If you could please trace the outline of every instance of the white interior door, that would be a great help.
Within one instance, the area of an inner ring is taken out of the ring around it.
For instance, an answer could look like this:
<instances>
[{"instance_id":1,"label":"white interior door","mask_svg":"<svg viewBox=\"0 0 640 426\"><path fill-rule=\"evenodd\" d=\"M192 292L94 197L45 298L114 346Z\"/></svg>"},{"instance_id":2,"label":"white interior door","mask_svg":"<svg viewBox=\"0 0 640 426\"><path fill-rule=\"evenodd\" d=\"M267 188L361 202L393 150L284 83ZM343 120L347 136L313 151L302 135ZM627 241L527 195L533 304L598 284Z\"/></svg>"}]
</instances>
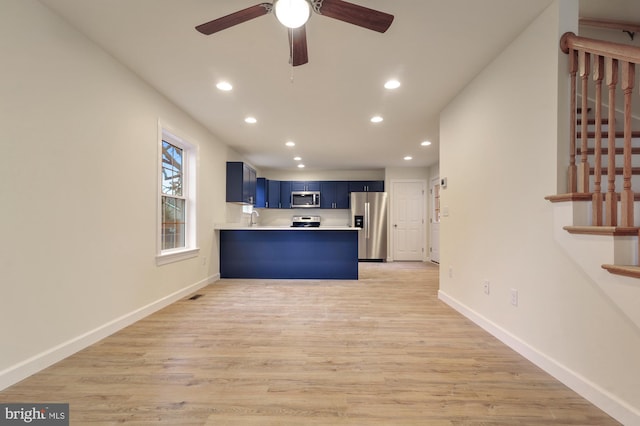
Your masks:
<instances>
[{"instance_id":1,"label":"white interior door","mask_svg":"<svg viewBox=\"0 0 640 426\"><path fill-rule=\"evenodd\" d=\"M393 199L392 206L392 217L391 230L393 241L393 259L396 261L423 261L425 257L424 249L425 245L425 223L424 219L425 201L425 181L410 181L408 182L392 182Z\"/></svg>"},{"instance_id":2,"label":"white interior door","mask_svg":"<svg viewBox=\"0 0 640 426\"><path fill-rule=\"evenodd\" d=\"M440 263L439 250L439 244L440 210L440 192L441 188L440 183L440 179L439 177L432 180L430 184L431 205L430 224L430 260L436 263Z\"/></svg>"}]
</instances>

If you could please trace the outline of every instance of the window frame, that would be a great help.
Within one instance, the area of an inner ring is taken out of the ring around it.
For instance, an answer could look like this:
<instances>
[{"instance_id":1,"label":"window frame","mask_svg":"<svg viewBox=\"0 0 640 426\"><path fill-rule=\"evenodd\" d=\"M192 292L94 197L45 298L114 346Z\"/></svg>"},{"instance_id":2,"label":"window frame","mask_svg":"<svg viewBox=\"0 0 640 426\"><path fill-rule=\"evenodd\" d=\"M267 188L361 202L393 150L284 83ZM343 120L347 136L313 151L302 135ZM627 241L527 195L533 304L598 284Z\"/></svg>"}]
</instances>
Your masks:
<instances>
[{"instance_id":1,"label":"window frame","mask_svg":"<svg viewBox=\"0 0 640 426\"><path fill-rule=\"evenodd\" d=\"M196 145L189 142L182 138L174 131L167 126L159 123L158 128L157 191L157 201L156 236L157 240L156 265L162 265L195 257L199 255L196 227L197 202L196 195L196 172L198 153L198 149ZM185 247L162 249L162 236L163 220L162 216L163 204L163 197L168 195L163 193L162 183L163 165L163 141L182 149L183 170L182 185L182 196L174 197L185 199Z\"/></svg>"}]
</instances>

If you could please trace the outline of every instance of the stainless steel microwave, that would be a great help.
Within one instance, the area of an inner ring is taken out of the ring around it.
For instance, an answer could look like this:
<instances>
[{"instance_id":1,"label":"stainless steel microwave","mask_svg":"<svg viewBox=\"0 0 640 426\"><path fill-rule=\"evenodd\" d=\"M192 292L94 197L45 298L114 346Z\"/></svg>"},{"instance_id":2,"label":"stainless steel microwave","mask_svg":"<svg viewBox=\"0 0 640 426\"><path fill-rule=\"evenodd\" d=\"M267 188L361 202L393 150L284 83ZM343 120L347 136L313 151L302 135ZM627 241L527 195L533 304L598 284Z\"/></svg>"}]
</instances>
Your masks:
<instances>
[{"instance_id":1,"label":"stainless steel microwave","mask_svg":"<svg viewBox=\"0 0 640 426\"><path fill-rule=\"evenodd\" d=\"M320 191L291 191L291 208L320 208Z\"/></svg>"}]
</instances>

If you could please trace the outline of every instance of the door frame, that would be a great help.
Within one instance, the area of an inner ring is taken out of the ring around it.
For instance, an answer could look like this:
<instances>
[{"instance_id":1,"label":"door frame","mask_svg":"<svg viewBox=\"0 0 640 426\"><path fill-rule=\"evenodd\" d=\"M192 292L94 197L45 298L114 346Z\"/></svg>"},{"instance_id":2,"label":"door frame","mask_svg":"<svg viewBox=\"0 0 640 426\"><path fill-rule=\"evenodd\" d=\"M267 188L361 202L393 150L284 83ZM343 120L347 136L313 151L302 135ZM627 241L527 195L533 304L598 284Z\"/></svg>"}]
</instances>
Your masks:
<instances>
[{"instance_id":1,"label":"door frame","mask_svg":"<svg viewBox=\"0 0 640 426\"><path fill-rule=\"evenodd\" d=\"M427 197L427 180L423 179L390 179L390 194L389 212L389 219L387 228L388 250L387 262L394 262L395 246L395 238L393 224L395 220L394 213L395 209L394 208L397 201L393 189L395 183L421 183L423 196L422 215L422 226L421 241L423 249L422 260L424 263L429 259L426 247L428 243L427 232L429 232L426 225L429 205L429 197Z\"/></svg>"}]
</instances>

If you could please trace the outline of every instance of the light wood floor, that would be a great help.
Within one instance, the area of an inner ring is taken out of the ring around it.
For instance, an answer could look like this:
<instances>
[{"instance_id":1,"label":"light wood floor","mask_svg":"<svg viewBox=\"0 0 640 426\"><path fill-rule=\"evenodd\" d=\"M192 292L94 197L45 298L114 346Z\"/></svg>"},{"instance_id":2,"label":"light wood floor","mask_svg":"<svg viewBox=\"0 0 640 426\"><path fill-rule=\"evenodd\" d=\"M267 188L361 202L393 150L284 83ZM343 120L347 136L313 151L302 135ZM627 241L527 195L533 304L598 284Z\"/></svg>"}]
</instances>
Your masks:
<instances>
[{"instance_id":1,"label":"light wood floor","mask_svg":"<svg viewBox=\"0 0 640 426\"><path fill-rule=\"evenodd\" d=\"M198 292L201 298L182 300L0 393L0 402L70 402L71 424L184 425L414 425L612 425L618 423L438 300L438 266L420 263L391 263L387 264L360 264L360 281L223 280Z\"/></svg>"}]
</instances>

